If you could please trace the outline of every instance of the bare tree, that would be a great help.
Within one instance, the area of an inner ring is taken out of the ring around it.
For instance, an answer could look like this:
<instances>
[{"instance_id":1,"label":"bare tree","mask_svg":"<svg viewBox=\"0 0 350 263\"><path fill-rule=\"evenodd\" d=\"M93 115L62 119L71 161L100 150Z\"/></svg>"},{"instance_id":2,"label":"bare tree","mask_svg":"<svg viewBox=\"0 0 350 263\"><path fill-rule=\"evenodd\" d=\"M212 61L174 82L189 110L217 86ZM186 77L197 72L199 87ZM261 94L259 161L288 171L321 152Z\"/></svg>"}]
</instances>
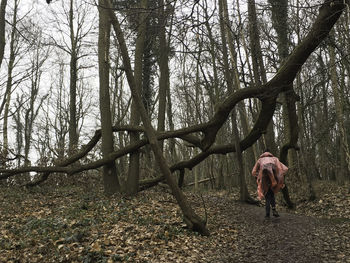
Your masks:
<instances>
[{"instance_id":1,"label":"bare tree","mask_svg":"<svg viewBox=\"0 0 350 263\"><path fill-rule=\"evenodd\" d=\"M10 40L10 55L8 64L7 75L7 79L6 88L4 96L3 101L0 107L0 115L4 108L3 121L3 147L2 152L3 158L7 158L9 146L8 137L8 120L10 107L11 97L13 86L13 72L16 62L15 61L19 51L19 38L18 33L16 29L18 18L18 1L16 0L14 2L14 9L13 13Z\"/></svg>"},{"instance_id":2,"label":"bare tree","mask_svg":"<svg viewBox=\"0 0 350 263\"><path fill-rule=\"evenodd\" d=\"M146 25L147 13L144 11L140 11L138 15L138 19L137 36L135 52L134 72L136 87L141 95L143 83L142 71L143 73L143 61L144 47L146 35ZM130 195L135 195L138 191L139 180L140 174L140 155L139 151L135 151L134 153L130 154L128 176L126 186L126 193ZM131 109L130 124L137 126L140 122L140 118L137 107L137 103L132 99ZM130 135L130 143L136 143L139 139L139 132L131 132ZM147 10L147 0L142 0L139 5L140 10Z\"/></svg>"},{"instance_id":3,"label":"bare tree","mask_svg":"<svg viewBox=\"0 0 350 263\"><path fill-rule=\"evenodd\" d=\"M68 151L71 155L75 150L78 144L77 123L76 101L77 93L77 82L78 64L77 66L79 49L78 36L79 32L82 28L82 24L79 20L78 25L77 32L75 35L74 22L74 16L73 5L74 1L70 0L69 17L68 22L69 20L70 36L70 49L71 47L70 54L70 99L69 131L69 147Z\"/></svg>"},{"instance_id":4,"label":"bare tree","mask_svg":"<svg viewBox=\"0 0 350 263\"><path fill-rule=\"evenodd\" d=\"M39 90L41 82L42 72L43 63L48 59L49 49L44 49L41 42L40 31L36 34L38 37L32 48L32 56L30 66L30 86L29 93L24 92L28 98L27 99L27 105L23 105L24 117L24 156L25 160L24 165L29 166L30 165L29 154L31 146L33 133L34 123L39 113L39 111L44 100L47 98L47 94L40 98Z\"/></svg>"},{"instance_id":5,"label":"bare tree","mask_svg":"<svg viewBox=\"0 0 350 263\"><path fill-rule=\"evenodd\" d=\"M99 71L99 78L100 106L101 120L102 142L102 153L104 158L114 151L114 145L110 104L109 85L109 54L110 36L111 24L107 7L103 0L99 0L99 4L98 8L99 14L99 28L98 49ZM112 161L103 167L103 181L106 194L113 194L120 191L120 187L115 162Z\"/></svg>"},{"instance_id":6,"label":"bare tree","mask_svg":"<svg viewBox=\"0 0 350 263\"><path fill-rule=\"evenodd\" d=\"M69 132L68 153L72 155L78 146L79 136L79 122L82 122L78 113L78 95L77 86L81 80L79 77L79 73L83 67L88 67L88 66L80 64L81 59L87 56L87 51L84 50L84 42L91 32L94 25L94 17L89 16L90 12L90 5L82 1L69 0L68 5L64 0L62 3L63 17L53 9L52 14L55 18L56 24L56 29L60 37L50 37L51 44L65 53L69 55ZM92 19L92 21L88 21L88 19ZM69 34L65 34L68 30Z\"/></svg>"}]
</instances>

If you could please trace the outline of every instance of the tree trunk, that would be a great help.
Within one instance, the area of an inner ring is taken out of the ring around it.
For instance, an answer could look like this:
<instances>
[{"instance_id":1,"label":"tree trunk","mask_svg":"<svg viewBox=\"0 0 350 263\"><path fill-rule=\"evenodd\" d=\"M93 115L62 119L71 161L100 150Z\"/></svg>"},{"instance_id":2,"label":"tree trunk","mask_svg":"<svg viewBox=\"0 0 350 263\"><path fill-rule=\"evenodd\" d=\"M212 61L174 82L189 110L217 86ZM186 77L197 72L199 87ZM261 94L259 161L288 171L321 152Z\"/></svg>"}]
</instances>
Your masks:
<instances>
[{"instance_id":1,"label":"tree trunk","mask_svg":"<svg viewBox=\"0 0 350 263\"><path fill-rule=\"evenodd\" d=\"M6 44L5 37L5 18L6 10L7 0L1 0L0 11L0 68L1 66L4 54L5 44Z\"/></svg>"},{"instance_id":2,"label":"tree trunk","mask_svg":"<svg viewBox=\"0 0 350 263\"><path fill-rule=\"evenodd\" d=\"M254 144L249 148L245 150L247 157L247 162L246 166L247 174L250 174L250 172L255 163L255 161L258 157L258 144ZM237 61L237 56L242 57L241 53L241 49L238 49L238 52L235 52L234 46L233 44L234 42L231 30L228 29L231 29L227 27L228 43L230 53L232 58L236 57ZM246 57L251 57L253 60L253 56L249 53L246 41L246 36L244 33L245 31L241 28L239 31L239 39L235 42L239 43L240 41ZM249 107L252 117L252 124L256 121L258 110L258 103L254 100L249 100ZM243 130L245 138L249 133L249 122L247 116L248 111L244 111L245 115L246 125L243 125ZM259 74L255 75L252 70L249 59L247 59L247 67L249 75L253 77L257 76L260 81ZM236 3L238 15L238 23L241 25L242 21L239 1L237 0ZM262 56L262 55L256 57L261 59L255 64L259 65L260 70L264 70L264 65L262 60ZM252 37L248 37L252 39L258 39L257 43L258 43L257 47L260 47L260 54L261 54L260 39L258 34L258 38ZM267 82L265 72L261 72L260 74L263 79L262 82ZM257 181L251 176L249 176L251 184L255 186ZM229 20L227 5L224 10L226 19ZM249 18L250 12L248 9L248 21L256 21L256 19ZM232 66L237 69L237 63L232 62ZM246 87L248 86L245 82L244 85ZM258 33L258 30L254 31ZM269 134L269 127L268 132ZM255 9L255 3L254 6Z\"/></svg>"},{"instance_id":3,"label":"tree trunk","mask_svg":"<svg viewBox=\"0 0 350 263\"><path fill-rule=\"evenodd\" d=\"M114 147L112 127L110 106L109 83L109 54L110 32L111 25L107 10L103 0L99 0L99 5L98 9L99 13L99 26L98 49L99 77L99 95L101 119L102 145L102 154L104 158L114 151ZM113 161L103 167L103 181L105 193L109 195L120 191L120 187L115 162Z\"/></svg>"},{"instance_id":4,"label":"tree trunk","mask_svg":"<svg viewBox=\"0 0 350 263\"><path fill-rule=\"evenodd\" d=\"M165 130L165 124L166 102L166 95L169 85L169 78L168 55L168 47L166 39L166 22L167 18L165 12L165 5L164 0L158 0L158 26L159 30L158 34L159 44L158 48L159 58L158 62L160 74L159 81L158 104L157 132L161 132ZM159 143L161 151L163 152L164 145L164 141L160 141ZM153 169L157 175L159 172L155 162Z\"/></svg>"},{"instance_id":5,"label":"tree trunk","mask_svg":"<svg viewBox=\"0 0 350 263\"><path fill-rule=\"evenodd\" d=\"M30 158L30 150L32 145L33 131L34 123L38 115L41 108L43 102L47 96L43 96L37 106L38 107L34 107L38 98L42 71L42 66L44 62L48 57L48 53L44 53L40 52L42 49L42 45L41 40L42 39L38 38L33 47L33 56L31 60L30 85L30 91L27 106L23 105L24 111L24 166L27 167L31 165ZM25 181L31 181L29 173L26 176Z\"/></svg>"},{"instance_id":6,"label":"tree trunk","mask_svg":"<svg viewBox=\"0 0 350 263\"><path fill-rule=\"evenodd\" d=\"M295 152L295 148L297 148L298 134L299 130L295 104L297 100L297 96L293 89L293 83L289 83L288 91L284 93L283 116L284 124L287 140L285 144L282 148L280 158L283 163L287 164L288 149L291 149L290 159L289 165L290 171L295 165L296 161L294 157L296 156ZM281 65L288 56L288 26L287 22L288 16L288 0L268 0L272 7L272 24L277 33L277 43L279 56ZM294 206L290 199L287 186L282 190L284 198L287 203L288 207L293 208Z\"/></svg>"},{"instance_id":7,"label":"tree trunk","mask_svg":"<svg viewBox=\"0 0 350 263\"><path fill-rule=\"evenodd\" d=\"M15 60L17 55L17 42L18 44L16 27L17 25L17 18L18 2L19 1L15 0L14 5L14 10L12 22L10 41L10 55L8 64L6 89L2 105L0 106L4 107L3 124L3 148L2 157L6 160L8 153L9 146L8 139L8 118L11 99L13 81L13 77L12 75L15 64ZM2 109L0 109L1 114Z\"/></svg>"},{"instance_id":8,"label":"tree trunk","mask_svg":"<svg viewBox=\"0 0 350 263\"><path fill-rule=\"evenodd\" d=\"M70 0L69 20L70 34L71 47L70 58L70 90L69 97L70 95L69 114L70 112L69 119L69 147L68 151L69 155L73 155L76 150L78 144L77 123L76 108L77 86L77 75L78 71L77 64L77 38L74 33L73 14L73 5L74 1Z\"/></svg>"},{"instance_id":9,"label":"tree trunk","mask_svg":"<svg viewBox=\"0 0 350 263\"><path fill-rule=\"evenodd\" d=\"M62 61L59 66L58 92L56 106L57 106L58 112L55 117L55 123L59 123L58 127L55 134L56 138L56 145L57 159L59 160L63 160L65 156L66 144L66 128L68 120L66 118L65 109L64 104L65 106L64 93L64 65Z\"/></svg>"},{"instance_id":10,"label":"tree trunk","mask_svg":"<svg viewBox=\"0 0 350 263\"><path fill-rule=\"evenodd\" d=\"M167 18L164 10L165 6L164 0L158 0L159 8L159 68L160 72L159 83L159 94L158 98L159 102L158 113L158 125L157 129L159 133L160 132L165 130L165 123L166 101L166 93L168 89L169 85L169 77L168 54L168 47L166 39L166 30L165 32L166 22ZM160 147L163 151L163 142L160 142Z\"/></svg>"},{"instance_id":11,"label":"tree trunk","mask_svg":"<svg viewBox=\"0 0 350 263\"><path fill-rule=\"evenodd\" d=\"M169 126L169 130L171 131L175 130L175 128L173 120L173 115L172 108L173 110L172 103L171 90L170 83L168 83L166 92L167 100L166 107L167 105L167 117ZM177 162L178 158L176 149L175 144L175 140L176 139L172 138L169 141L169 150L171 164ZM168 34L168 39L166 48L167 52L168 53L169 53L170 47L170 38L172 34L172 24L171 22L170 27ZM173 19L174 15L174 11L171 15L171 19ZM168 67L168 78L170 78L169 69ZM166 59L169 60L169 58Z\"/></svg>"},{"instance_id":12,"label":"tree trunk","mask_svg":"<svg viewBox=\"0 0 350 263\"><path fill-rule=\"evenodd\" d=\"M210 43L210 49L209 51L211 56L211 60L213 76L213 84L208 87L208 91L211 103L214 106L210 108L216 109L215 108L215 106L220 99L219 82L218 76L217 59L217 55L215 46L215 40L212 33L212 29L211 26L212 26L209 22L209 16L206 9L204 10L206 18L205 25L208 32L208 35Z\"/></svg>"},{"instance_id":13,"label":"tree trunk","mask_svg":"<svg viewBox=\"0 0 350 263\"><path fill-rule=\"evenodd\" d=\"M142 87L142 79L143 61L144 45L146 33L146 18L147 14L145 12L141 12L138 19L139 23L136 43L135 56L135 64L134 68L135 72L134 75L135 79L136 87L141 94ZM129 163L128 176L126 184L126 194L131 195L135 195L138 191L140 171L140 154L138 150L130 154ZM131 125L136 126L140 124L140 119L136 103L133 99L131 107L131 114L130 121ZM130 132L130 143L134 143L139 141L139 132ZM147 0L142 0L140 8L145 11L147 7Z\"/></svg>"},{"instance_id":14,"label":"tree trunk","mask_svg":"<svg viewBox=\"0 0 350 263\"><path fill-rule=\"evenodd\" d=\"M299 157L301 164L302 169L302 173L305 177L305 180L307 184L309 193L309 200L312 201L316 199L316 194L312 184L312 167L311 170L308 164L311 160L308 160L307 155L306 143L305 142L304 134L302 133L300 137L300 141L301 147ZM304 106L302 102L302 95L301 97L301 101L299 102L298 109L298 115L300 122L300 130L304 132L306 128L304 124L303 117L305 113L304 112ZM297 89L301 84L301 82L300 73L297 77L296 81L296 85ZM313 163L313 161L311 161L311 163Z\"/></svg>"},{"instance_id":15,"label":"tree trunk","mask_svg":"<svg viewBox=\"0 0 350 263\"><path fill-rule=\"evenodd\" d=\"M233 62L234 76L234 82L233 81L231 73L230 73L228 57L226 35L229 35L227 26L228 26L227 12L224 11L227 10L227 4L226 0L219 0L220 25L223 50L223 54L224 72L227 88L230 93L234 92L233 82L236 85L235 90L239 89L240 82L238 77L238 73L236 60L236 56L233 57L233 47L230 48L231 52L231 61ZM231 113L231 119L234 139L235 149L236 149L235 154L237 162L238 168L238 173L240 184L240 200L248 203L252 199L249 194L246 183L245 176L245 172L243 162L242 152L240 146L240 140L239 131L237 127L237 118L236 109L233 109ZM230 36L229 39L230 42Z\"/></svg>"},{"instance_id":16,"label":"tree trunk","mask_svg":"<svg viewBox=\"0 0 350 263\"><path fill-rule=\"evenodd\" d=\"M18 109L17 111L13 117L15 122L16 140L16 153L19 157L22 153L23 143L23 123L21 115L21 113ZM18 108L23 104L23 96L20 97L17 93L16 103L15 108L19 109ZM20 167L21 165L21 158L18 158L17 161L17 167Z\"/></svg>"},{"instance_id":17,"label":"tree trunk","mask_svg":"<svg viewBox=\"0 0 350 263\"><path fill-rule=\"evenodd\" d=\"M263 61L262 53L260 43L261 43L260 38L257 19L256 10L255 0L248 0L248 7L249 29L249 34L251 51L251 55L254 78L254 83L259 86L267 82L266 71L264 66ZM262 137L265 139L264 144L264 148L269 148L271 152L275 155L277 154L277 146L275 140L274 123L272 118L267 129L266 134Z\"/></svg>"},{"instance_id":18,"label":"tree trunk","mask_svg":"<svg viewBox=\"0 0 350 263\"><path fill-rule=\"evenodd\" d=\"M7 159L9 152L8 132L8 119L9 111L11 96L11 88L10 88L8 93L6 95L5 93L6 99L4 110L3 123L3 146L2 144L3 149L2 153L2 157L5 161ZM8 79L8 84L6 84L12 86L12 79L10 76ZM11 82L11 83L9 82L10 80Z\"/></svg>"}]
</instances>

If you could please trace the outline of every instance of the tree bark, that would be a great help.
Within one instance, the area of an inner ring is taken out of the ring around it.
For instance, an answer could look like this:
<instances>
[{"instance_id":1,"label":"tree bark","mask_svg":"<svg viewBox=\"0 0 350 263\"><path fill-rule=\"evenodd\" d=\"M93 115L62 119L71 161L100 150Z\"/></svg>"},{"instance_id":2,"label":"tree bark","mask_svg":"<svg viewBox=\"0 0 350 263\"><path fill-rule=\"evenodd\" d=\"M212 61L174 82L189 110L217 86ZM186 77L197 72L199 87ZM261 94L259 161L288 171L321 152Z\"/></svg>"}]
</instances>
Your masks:
<instances>
[{"instance_id":1,"label":"tree bark","mask_svg":"<svg viewBox=\"0 0 350 263\"><path fill-rule=\"evenodd\" d=\"M248 3L249 30L249 34L251 51L251 55L253 71L255 85L265 84L267 81L266 71L264 66L263 59L260 42L260 38L257 18L256 11L256 7L255 0L249 0ZM271 153L275 155L277 154L277 146L275 140L274 123L272 118L268 126L266 134L264 134L264 147L269 148Z\"/></svg>"},{"instance_id":2,"label":"tree bark","mask_svg":"<svg viewBox=\"0 0 350 263\"><path fill-rule=\"evenodd\" d=\"M69 18L70 38L71 45L70 60L70 90L69 97L70 95L69 114L69 147L68 152L70 155L73 154L76 149L78 144L77 123L76 96L77 98L77 76L78 71L77 64L78 59L77 56L77 37L74 32L73 13L73 3L76 1L70 0Z\"/></svg>"},{"instance_id":3,"label":"tree bark","mask_svg":"<svg viewBox=\"0 0 350 263\"><path fill-rule=\"evenodd\" d=\"M7 0L1 0L0 11L0 68L1 66L4 54L5 44L6 44L5 37L5 18L6 10Z\"/></svg>"},{"instance_id":4,"label":"tree bark","mask_svg":"<svg viewBox=\"0 0 350 263\"><path fill-rule=\"evenodd\" d=\"M16 0L14 2L14 7L12 23L10 39L10 55L8 64L7 75L7 79L6 88L2 105L1 104L0 115L2 111L2 107L4 107L3 124L3 145L2 154L4 159L7 159L8 151L9 147L8 136L8 118L11 99L13 81L13 77L12 73L15 66L15 61L17 54L18 48L17 50L17 45L18 41L16 28L17 24L18 1Z\"/></svg>"},{"instance_id":5,"label":"tree bark","mask_svg":"<svg viewBox=\"0 0 350 263\"><path fill-rule=\"evenodd\" d=\"M204 9L205 15L205 25L208 32L208 36L210 44L209 53L210 51L213 76L213 83L208 87L208 91L210 100L213 107L211 108L214 108L217 103L220 99L219 80L218 73L217 60L216 45L215 40L212 33L212 26L210 22L209 21L209 15L206 9Z\"/></svg>"},{"instance_id":6,"label":"tree bark","mask_svg":"<svg viewBox=\"0 0 350 263\"><path fill-rule=\"evenodd\" d=\"M293 154L290 154L290 162L287 161L288 149L297 149L298 133L299 130L295 104L298 98L293 89L293 83L291 82L288 87L288 91L284 93L283 114L283 119L287 140L287 142L282 146L280 158L281 162L287 165L288 162L290 170L290 172L295 165L295 160L296 159L292 158ZM288 15L288 1L286 0L279 1L275 0L268 0L271 5L272 17L272 24L277 33L277 44L279 56L280 63L281 65L288 55L288 27L287 23ZM294 206L290 199L288 190L287 185L282 191L284 197L288 207L293 208ZM292 170L296 171L295 169Z\"/></svg>"},{"instance_id":7,"label":"tree bark","mask_svg":"<svg viewBox=\"0 0 350 263\"><path fill-rule=\"evenodd\" d=\"M146 33L146 18L147 14L145 12L141 12L138 16L138 21L139 21L135 53L135 60L134 73L136 88L141 95L142 89L142 78L144 45L145 41ZM126 195L135 195L138 191L140 171L140 154L138 150L130 154L129 163L128 176L126 184ZM140 119L136 102L133 99L131 106L131 111L130 122L132 126L136 126L140 124ZM139 139L139 132L130 132L130 144L137 142ZM147 0L142 0L141 3L140 10L146 10L147 6Z\"/></svg>"},{"instance_id":8,"label":"tree bark","mask_svg":"<svg viewBox=\"0 0 350 263\"><path fill-rule=\"evenodd\" d=\"M98 49L99 77L99 84L100 86L99 91L100 111L101 115L102 149L102 154L104 158L114 151L114 144L112 128L110 104L109 85L109 52L110 34L111 24L104 0L99 0L99 5L98 9L99 13L99 26ZM104 190L107 195L113 194L120 191L120 187L115 162L111 160L111 162L103 166L103 178Z\"/></svg>"},{"instance_id":9,"label":"tree bark","mask_svg":"<svg viewBox=\"0 0 350 263\"><path fill-rule=\"evenodd\" d=\"M158 0L159 8L159 68L160 72L159 85L159 97L158 118L158 122L157 131L165 131L165 123L166 101L166 95L169 85L169 75L168 56L169 52L168 51L168 47L166 39L166 22L167 18L164 10L165 6L164 0ZM163 144L161 141L160 146L161 150L163 150Z\"/></svg>"}]
</instances>

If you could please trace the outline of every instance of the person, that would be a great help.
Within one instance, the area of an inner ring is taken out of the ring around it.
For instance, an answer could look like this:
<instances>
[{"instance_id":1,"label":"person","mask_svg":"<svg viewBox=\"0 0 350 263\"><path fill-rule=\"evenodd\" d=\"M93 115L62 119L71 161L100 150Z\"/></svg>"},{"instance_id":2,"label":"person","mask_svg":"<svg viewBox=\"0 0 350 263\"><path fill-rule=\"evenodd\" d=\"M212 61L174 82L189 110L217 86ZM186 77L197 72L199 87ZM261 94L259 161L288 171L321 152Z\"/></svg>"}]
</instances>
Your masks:
<instances>
[{"instance_id":1,"label":"person","mask_svg":"<svg viewBox=\"0 0 350 263\"><path fill-rule=\"evenodd\" d=\"M261 155L254 166L252 171L252 175L257 178L257 187L258 197L261 201L264 197L266 201L265 207L266 209L266 213L265 217L268 218L270 217L270 207L272 208L272 212L274 217L279 217L276 207L275 194L279 192L284 186L284 177L287 171L288 171L288 167L281 163L278 158L274 156L270 152L268 148Z\"/></svg>"}]
</instances>

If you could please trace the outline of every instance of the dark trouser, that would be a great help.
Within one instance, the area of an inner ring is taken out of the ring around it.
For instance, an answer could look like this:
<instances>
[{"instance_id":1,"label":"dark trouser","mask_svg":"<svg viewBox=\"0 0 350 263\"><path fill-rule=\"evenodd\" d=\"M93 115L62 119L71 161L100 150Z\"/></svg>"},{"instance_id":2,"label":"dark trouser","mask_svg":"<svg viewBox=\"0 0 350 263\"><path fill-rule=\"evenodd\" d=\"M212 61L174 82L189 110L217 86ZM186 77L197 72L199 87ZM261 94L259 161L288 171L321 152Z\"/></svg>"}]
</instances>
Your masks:
<instances>
[{"instance_id":1,"label":"dark trouser","mask_svg":"<svg viewBox=\"0 0 350 263\"><path fill-rule=\"evenodd\" d=\"M274 192L269 188L266 194L265 193L266 207L266 215L269 216L270 214L270 206L274 209L276 205Z\"/></svg>"}]
</instances>

